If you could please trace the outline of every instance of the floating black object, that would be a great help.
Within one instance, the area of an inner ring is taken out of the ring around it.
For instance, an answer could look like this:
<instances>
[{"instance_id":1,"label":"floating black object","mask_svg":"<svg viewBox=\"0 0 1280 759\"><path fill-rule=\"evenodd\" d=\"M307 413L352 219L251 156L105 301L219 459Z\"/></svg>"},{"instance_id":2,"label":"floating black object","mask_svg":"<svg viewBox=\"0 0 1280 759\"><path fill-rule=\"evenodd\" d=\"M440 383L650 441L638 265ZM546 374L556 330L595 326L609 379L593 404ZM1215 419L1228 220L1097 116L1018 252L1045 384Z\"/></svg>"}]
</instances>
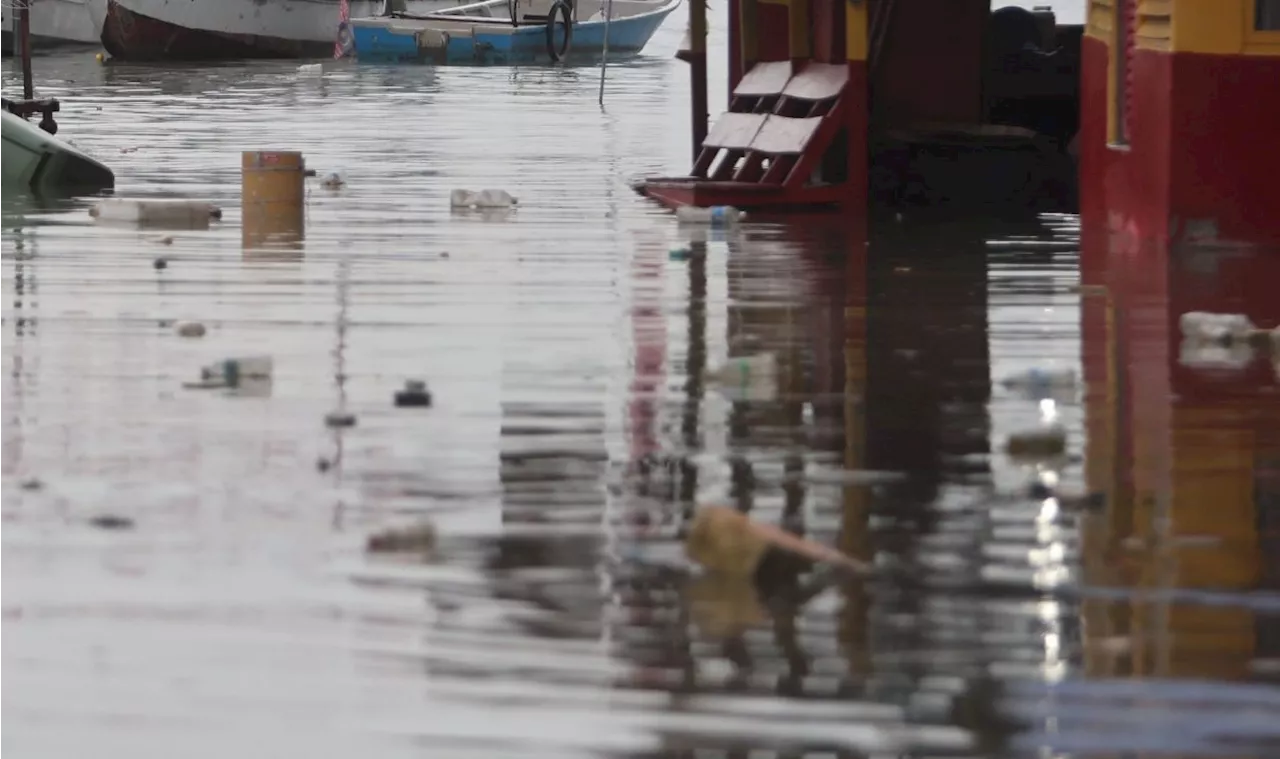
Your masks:
<instances>
[{"instance_id":1,"label":"floating black object","mask_svg":"<svg viewBox=\"0 0 1280 759\"><path fill-rule=\"evenodd\" d=\"M429 407L432 403L432 396L426 388L426 383L419 380L408 380L402 390L396 392L394 396L394 406L399 407Z\"/></svg>"}]
</instances>

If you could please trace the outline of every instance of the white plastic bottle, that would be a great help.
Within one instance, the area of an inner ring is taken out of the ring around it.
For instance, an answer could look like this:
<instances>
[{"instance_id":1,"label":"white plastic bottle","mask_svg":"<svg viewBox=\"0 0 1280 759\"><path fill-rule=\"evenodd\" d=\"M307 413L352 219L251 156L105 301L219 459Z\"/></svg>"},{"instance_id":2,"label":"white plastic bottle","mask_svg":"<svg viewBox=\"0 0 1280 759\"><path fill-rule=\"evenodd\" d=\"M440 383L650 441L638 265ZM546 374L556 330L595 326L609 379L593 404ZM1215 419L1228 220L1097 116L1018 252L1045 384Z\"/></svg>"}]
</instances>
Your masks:
<instances>
[{"instance_id":1,"label":"white plastic bottle","mask_svg":"<svg viewBox=\"0 0 1280 759\"><path fill-rule=\"evenodd\" d=\"M1204 312L1186 312L1180 318L1180 327L1183 334L1187 338L1211 341L1224 341L1248 339L1256 328L1249 318L1240 314L1220 314Z\"/></svg>"},{"instance_id":2,"label":"white plastic bottle","mask_svg":"<svg viewBox=\"0 0 1280 759\"><path fill-rule=\"evenodd\" d=\"M733 224L746 219L747 214L735 208L728 206L699 207L691 206L680 206L676 212L677 220L682 223L699 224L724 225Z\"/></svg>"}]
</instances>

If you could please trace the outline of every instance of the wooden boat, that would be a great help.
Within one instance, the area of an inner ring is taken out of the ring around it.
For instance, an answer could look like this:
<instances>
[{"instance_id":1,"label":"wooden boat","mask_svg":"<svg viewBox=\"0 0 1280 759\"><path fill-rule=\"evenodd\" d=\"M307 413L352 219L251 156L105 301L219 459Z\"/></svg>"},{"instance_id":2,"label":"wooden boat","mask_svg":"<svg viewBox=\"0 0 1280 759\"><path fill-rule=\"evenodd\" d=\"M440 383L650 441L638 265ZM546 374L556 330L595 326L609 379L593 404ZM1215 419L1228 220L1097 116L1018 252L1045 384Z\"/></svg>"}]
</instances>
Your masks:
<instances>
[{"instance_id":1,"label":"wooden boat","mask_svg":"<svg viewBox=\"0 0 1280 759\"><path fill-rule=\"evenodd\" d=\"M454 64L501 64L558 61L571 55L598 57L607 49L610 55L639 53L681 0L484 0L428 14L394 12L378 17L352 17L351 25L356 57L363 61L412 61ZM606 10L611 14L606 24Z\"/></svg>"},{"instance_id":2,"label":"wooden boat","mask_svg":"<svg viewBox=\"0 0 1280 759\"><path fill-rule=\"evenodd\" d=\"M32 46L35 50L67 44L98 44L100 39L102 11L105 11L106 0L38 0L30 5L30 21ZM16 22L15 2L2 2L0 6L0 28L3 34L3 55L13 55ZM101 10L97 13L93 13L93 6L100 6Z\"/></svg>"},{"instance_id":3,"label":"wooden boat","mask_svg":"<svg viewBox=\"0 0 1280 759\"><path fill-rule=\"evenodd\" d=\"M2 167L4 188L25 189L42 196L78 193L82 191L96 191L114 186L114 176L111 170L98 161L37 126L10 112L8 100L2 112Z\"/></svg>"},{"instance_id":4,"label":"wooden boat","mask_svg":"<svg viewBox=\"0 0 1280 759\"><path fill-rule=\"evenodd\" d=\"M104 0L101 41L108 53L119 60L142 61L180 60L203 61L254 58L289 58L326 57L332 54L340 23L340 0ZM387 0L349 0L350 17L381 13ZM407 0L408 7L417 12L428 13L458 5L461 0Z\"/></svg>"}]
</instances>

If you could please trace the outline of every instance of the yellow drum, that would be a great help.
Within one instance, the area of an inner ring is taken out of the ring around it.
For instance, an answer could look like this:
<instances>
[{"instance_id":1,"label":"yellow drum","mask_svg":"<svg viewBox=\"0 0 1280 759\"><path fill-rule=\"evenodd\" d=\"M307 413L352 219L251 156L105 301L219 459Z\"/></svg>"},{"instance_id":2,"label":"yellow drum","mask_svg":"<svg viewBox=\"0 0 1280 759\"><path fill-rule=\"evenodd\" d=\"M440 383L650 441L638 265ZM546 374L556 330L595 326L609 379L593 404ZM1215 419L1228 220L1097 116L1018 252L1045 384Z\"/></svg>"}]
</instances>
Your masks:
<instances>
[{"instance_id":1,"label":"yellow drum","mask_svg":"<svg viewBox=\"0 0 1280 759\"><path fill-rule=\"evenodd\" d=\"M244 151L242 155L242 243L245 248L272 247L297 247L305 235L305 162L301 153L294 151Z\"/></svg>"}]
</instances>

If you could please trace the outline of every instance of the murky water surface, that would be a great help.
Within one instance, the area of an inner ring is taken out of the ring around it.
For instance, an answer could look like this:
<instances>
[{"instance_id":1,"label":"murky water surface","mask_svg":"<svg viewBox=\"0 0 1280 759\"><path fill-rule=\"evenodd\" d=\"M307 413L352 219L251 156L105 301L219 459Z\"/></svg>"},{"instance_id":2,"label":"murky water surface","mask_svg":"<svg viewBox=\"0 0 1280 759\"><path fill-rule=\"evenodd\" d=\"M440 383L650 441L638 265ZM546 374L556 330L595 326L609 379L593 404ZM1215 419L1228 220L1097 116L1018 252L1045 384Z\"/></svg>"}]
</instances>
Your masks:
<instances>
[{"instance_id":1,"label":"murky water surface","mask_svg":"<svg viewBox=\"0 0 1280 759\"><path fill-rule=\"evenodd\" d=\"M671 56L683 29L673 20L641 59L611 67L606 110L595 105L596 69L425 69L336 65L315 76L288 62L193 68L97 67L88 51L38 58L40 92L63 100L62 135L116 168L120 195L209 197L226 210L210 230L163 233L91 225L84 201L42 209L4 193L3 473L4 745L18 756L789 756L1271 756L1279 745L1277 551L1280 406L1272 367L1260 357L1238 369L1180 365L1172 319L1189 308L1275 309L1265 295L1249 301L1251 258L1152 264L1144 276L1080 275L1075 219L1048 216L1022 224L907 220L874 226L870 241L839 226L754 224L723 234L692 234L627 188L639 176L687 170L686 74ZM732 502L913 578L765 589L688 572L678 537L694 503ZM311 167L347 177L342 190L309 189L305 242L293 248L244 249L239 214L240 150L301 149ZM237 393L182 388L209 361L257 353L274 357L274 380ZM777 354L777 394L742 392L704 377L729 356ZM1067 428L1066 454L1034 463L1005 455L1006 438L1049 417ZM369 534L424 519L439 527L433 552L366 554ZM505 187L522 201L511 215L451 215L446 196L453 187ZM1073 369L1084 380L1041 401L998 382L1030 367ZM392 394L413 377L430 383L431 409L395 409ZM324 415L339 408L357 415L354 427L326 429ZM1037 479L1093 500L1029 492ZM200 320L204 338L178 338L173 323Z\"/></svg>"}]
</instances>

